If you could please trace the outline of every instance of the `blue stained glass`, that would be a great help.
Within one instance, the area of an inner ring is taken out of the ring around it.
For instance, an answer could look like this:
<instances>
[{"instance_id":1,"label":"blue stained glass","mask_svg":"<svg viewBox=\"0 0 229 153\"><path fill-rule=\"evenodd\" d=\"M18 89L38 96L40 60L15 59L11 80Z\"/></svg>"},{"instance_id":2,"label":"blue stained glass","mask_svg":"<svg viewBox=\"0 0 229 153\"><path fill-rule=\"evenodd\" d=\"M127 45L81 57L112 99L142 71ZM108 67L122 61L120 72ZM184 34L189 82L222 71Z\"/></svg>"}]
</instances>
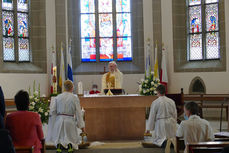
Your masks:
<instances>
[{"instance_id":1,"label":"blue stained glass","mask_svg":"<svg viewBox=\"0 0 229 153\"><path fill-rule=\"evenodd\" d=\"M98 0L99 4L99 13L107 12L105 13L109 12L112 12L112 0Z\"/></svg>"},{"instance_id":2,"label":"blue stained glass","mask_svg":"<svg viewBox=\"0 0 229 153\"><path fill-rule=\"evenodd\" d=\"M81 17L81 37L95 37L95 15L93 14L82 14Z\"/></svg>"},{"instance_id":3,"label":"blue stained glass","mask_svg":"<svg viewBox=\"0 0 229 153\"><path fill-rule=\"evenodd\" d=\"M215 31L219 29L218 26L218 4L214 4L210 5L206 5L206 9L205 11L206 13L205 12L206 16L206 31Z\"/></svg>"},{"instance_id":4,"label":"blue stained glass","mask_svg":"<svg viewBox=\"0 0 229 153\"><path fill-rule=\"evenodd\" d=\"M97 40L93 39L89 39L85 38L86 39L81 39L81 58L83 62L87 62L96 61L96 46L95 41Z\"/></svg>"},{"instance_id":5,"label":"blue stained glass","mask_svg":"<svg viewBox=\"0 0 229 153\"><path fill-rule=\"evenodd\" d=\"M130 0L116 0L116 11L119 12L130 12Z\"/></svg>"},{"instance_id":6,"label":"blue stained glass","mask_svg":"<svg viewBox=\"0 0 229 153\"><path fill-rule=\"evenodd\" d=\"M18 13L18 36L21 37L27 37L29 36L28 21L28 15L24 13Z\"/></svg>"},{"instance_id":7,"label":"blue stained glass","mask_svg":"<svg viewBox=\"0 0 229 153\"><path fill-rule=\"evenodd\" d=\"M3 27L3 35L6 36L13 36L14 34L14 21L13 14L14 13L10 12L3 11L2 13L3 19L3 23L2 21Z\"/></svg>"},{"instance_id":8,"label":"blue stained glass","mask_svg":"<svg viewBox=\"0 0 229 153\"><path fill-rule=\"evenodd\" d=\"M113 35L113 25L112 14L99 14L99 33L100 37L112 37Z\"/></svg>"},{"instance_id":9,"label":"blue stained glass","mask_svg":"<svg viewBox=\"0 0 229 153\"><path fill-rule=\"evenodd\" d=\"M15 60L14 47L14 39L12 38L7 38L3 37L3 57L4 61L13 61Z\"/></svg>"},{"instance_id":10,"label":"blue stained glass","mask_svg":"<svg viewBox=\"0 0 229 153\"><path fill-rule=\"evenodd\" d=\"M113 38L101 38L100 41L100 61L112 61L113 59Z\"/></svg>"},{"instance_id":11,"label":"blue stained glass","mask_svg":"<svg viewBox=\"0 0 229 153\"><path fill-rule=\"evenodd\" d=\"M201 20L202 22L201 11L201 6L192 6L194 7L190 7L189 10L189 15L190 29L190 33L194 33L198 32L197 33L202 31L202 27Z\"/></svg>"},{"instance_id":12,"label":"blue stained glass","mask_svg":"<svg viewBox=\"0 0 229 153\"><path fill-rule=\"evenodd\" d=\"M18 0L18 2L17 7L18 11L24 12L28 12L28 0Z\"/></svg>"},{"instance_id":13,"label":"blue stained glass","mask_svg":"<svg viewBox=\"0 0 229 153\"><path fill-rule=\"evenodd\" d=\"M13 10L13 4L12 0L2 0L2 9L7 10Z\"/></svg>"},{"instance_id":14,"label":"blue stained glass","mask_svg":"<svg viewBox=\"0 0 229 153\"><path fill-rule=\"evenodd\" d=\"M29 54L30 56L29 45L29 41L28 39L20 38L19 39L18 44L18 48L19 52L18 50L19 54L19 61L30 61L29 56L30 58Z\"/></svg>"},{"instance_id":15,"label":"blue stained glass","mask_svg":"<svg viewBox=\"0 0 229 153\"><path fill-rule=\"evenodd\" d=\"M117 21L117 37L130 36L131 36L131 26L130 13L120 13L122 14L118 14L116 15Z\"/></svg>"},{"instance_id":16,"label":"blue stained glass","mask_svg":"<svg viewBox=\"0 0 229 153\"><path fill-rule=\"evenodd\" d=\"M197 5L201 4L201 0L189 0L189 5Z\"/></svg>"},{"instance_id":17,"label":"blue stained glass","mask_svg":"<svg viewBox=\"0 0 229 153\"><path fill-rule=\"evenodd\" d=\"M131 37L126 37L124 38L117 38L117 57L118 61L128 61L132 60L132 53L131 49L132 51L131 47L132 49L131 42Z\"/></svg>"},{"instance_id":18,"label":"blue stained glass","mask_svg":"<svg viewBox=\"0 0 229 153\"><path fill-rule=\"evenodd\" d=\"M95 4L94 0L81 0L81 13L94 13L95 11Z\"/></svg>"}]
</instances>

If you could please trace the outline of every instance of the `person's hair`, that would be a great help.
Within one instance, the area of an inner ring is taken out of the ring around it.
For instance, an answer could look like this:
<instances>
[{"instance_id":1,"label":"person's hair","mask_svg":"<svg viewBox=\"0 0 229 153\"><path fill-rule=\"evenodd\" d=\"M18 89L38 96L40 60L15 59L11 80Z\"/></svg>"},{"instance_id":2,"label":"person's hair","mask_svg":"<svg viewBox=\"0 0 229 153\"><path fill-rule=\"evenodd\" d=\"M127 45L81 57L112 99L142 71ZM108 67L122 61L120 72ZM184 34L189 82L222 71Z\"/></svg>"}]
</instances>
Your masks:
<instances>
[{"instance_id":1,"label":"person's hair","mask_svg":"<svg viewBox=\"0 0 229 153\"><path fill-rule=\"evenodd\" d=\"M92 87L93 88L98 88L97 84L93 84Z\"/></svg>"},{"instance_id":2,"label":"person's hair","mask_svg":"<svg viewBox=\"0 0 229 153\"><path fill-rule=\"evenodd\" d=\"M193 102L189 102L185 104L185 106L186 110L191 111L189 112L193 115L198 115L199 113L199 108L198 104L192 101Z\"/></svg>"},{"instance_id":3,"label":"person's hair","mask_svg":"<svg viewBox=\"0 0 229 153\"><path fill-rule=\"evenodd\" d=\"M71 80L66 80L64 83L64 87L65 91L69 91L72 90L73 86L73 84Z\"/></svg>"},{"instance_id":4,"label":"person's hair","mask_svg":"<svg viewBox=\"0 0 229 153\"><path fill-rule=\"evenodd\" d=\"M17 110L24 111L29 109L29 95L27 91L21 90L15 95L15 96L14 98Z\"/></svg>"},{"instance_id":5,"label":"person's hair","mask_svg":"<svg viewBox=\"0 0 229 153\"><path fill-rule=\"evenodd\" d=\"M166 89L164 85L159 85L156 89L156 91L160 93L162 95L164 95L166 91Z\"/></svg>"}]
</instances>

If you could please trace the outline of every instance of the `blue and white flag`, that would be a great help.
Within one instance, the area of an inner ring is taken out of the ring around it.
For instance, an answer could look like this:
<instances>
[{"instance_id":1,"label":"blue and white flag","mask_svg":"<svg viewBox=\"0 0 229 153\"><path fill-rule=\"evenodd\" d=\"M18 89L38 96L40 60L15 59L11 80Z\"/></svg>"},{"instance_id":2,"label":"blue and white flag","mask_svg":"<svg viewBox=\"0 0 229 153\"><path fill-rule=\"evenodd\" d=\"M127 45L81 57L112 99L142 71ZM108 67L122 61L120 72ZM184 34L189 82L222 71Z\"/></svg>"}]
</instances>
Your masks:
<instances>
[{"instance_id":1,"label":"blue and white flag","mask_svg":"<svg viewBox=\"0 0 229 153\"><path fill-rule=\"evenodd\" d=\"M69 80L73 81L73 77L72 64L72 59L71 52L72 54L71 49L71 39L70 41L67 54L67 59L68 73L67 71L68 75L67 76Z\"/></svg>"}]
</instances>

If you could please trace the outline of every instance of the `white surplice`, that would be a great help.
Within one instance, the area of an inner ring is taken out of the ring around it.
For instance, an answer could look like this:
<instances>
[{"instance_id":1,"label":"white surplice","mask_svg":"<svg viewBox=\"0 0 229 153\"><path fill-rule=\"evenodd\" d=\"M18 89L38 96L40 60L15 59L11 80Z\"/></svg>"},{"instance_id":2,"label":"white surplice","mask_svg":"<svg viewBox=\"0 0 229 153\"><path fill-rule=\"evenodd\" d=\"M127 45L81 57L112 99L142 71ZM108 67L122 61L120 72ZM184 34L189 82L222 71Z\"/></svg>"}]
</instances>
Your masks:
<instances>
[{"instance_id":1,"label":"white surplice","mask_svg":"<svg viewBox=\"0 0 229 153\"><path fill-rule=\"evenodd\" d=\"M167 139L175 138L176 137L177 117L177 112L175 104L175 102L171 99L165 96L161 96L156 99L156 100L152 102L149 116L148 123L146 126L146 130L151 131L153 131L152 135L153 139L153 144L155 144L159 146L161 146L163 142Z\"/></svg>"},{"instance_id":2,"label":"white surplice","mask_svg":"<svg viewBox=\"0 0 229 153\"><path fill-rule=\"evenodd\" d=\"M113 88L118 89L122 89L123 77L123 73L121 72L117 69L118 70L114 72L110 72L110 75L115 77L115 87ZM105 73L102 78L102 84L101 93L104 93L104 89L108 88L108 84L106 82L106 78L108 73Z\"/></svg>"},{"instance_id":3,"label":"white surplice","mask_svg":"<svg viewBox=\"0 0 229 153\"><path fill-rule=\"evenodd\" d=\"M204 119L201 119L199 116L195 115L191 115L188 120L182 121L177 131L177 137L183 137L185 142L185 146L187 143L194 142L204 142L214 140L214 135L213 130L210 125L208 121Z\"/></svg>"},{"instance_id":4,"label":"white surplice","mask_svg":"<svg viewBox=\"0 0 229 153\"><path fill-rule=\"evenodd\" d=\"M56 145L60 143L61 144L66 148L69 143L71 143L74 149L78 149L78 143L79 145L81 139L77 131L78 129L76 128L83 128L85 125L83 118L80 104L78 96L73 94L69 92L63 92L63 93L54 98L52 98L50 106L50 114L48 126L48 131L46 141L54 143Z\"/></svg>"}]
</instances>

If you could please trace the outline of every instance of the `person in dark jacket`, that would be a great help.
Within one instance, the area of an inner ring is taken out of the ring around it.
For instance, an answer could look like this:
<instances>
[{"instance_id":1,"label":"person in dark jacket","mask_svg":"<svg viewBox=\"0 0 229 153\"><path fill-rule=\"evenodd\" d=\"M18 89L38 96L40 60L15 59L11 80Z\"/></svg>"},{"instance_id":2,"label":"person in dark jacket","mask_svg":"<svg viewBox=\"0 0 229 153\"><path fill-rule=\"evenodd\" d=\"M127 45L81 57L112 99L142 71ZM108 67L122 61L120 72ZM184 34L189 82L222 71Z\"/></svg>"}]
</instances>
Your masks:
<instances>
[{"instance_id":1,"label":"person in dark jacket","mask_svg":"<svg viewBox=\"0 0 229 153\"><path fill-rule=\"evenodd\" d=\"M5 153L15 153L15 150L13 145L12 140L9 134L9 131L5 129L1 128L0 129L0 152Z\"/></svg>"},{"instance_id":2,"label":"person in dark jacket","mask_svg":"<svg viewBox=\"0 0 229 153\"><path fill-rule=\"evenodd\" d=\"M3 128L4 128L4 124L5 110L5 104L3 91L2 90L0 85L0 129Z\"/></svg>"}]
</instances>

